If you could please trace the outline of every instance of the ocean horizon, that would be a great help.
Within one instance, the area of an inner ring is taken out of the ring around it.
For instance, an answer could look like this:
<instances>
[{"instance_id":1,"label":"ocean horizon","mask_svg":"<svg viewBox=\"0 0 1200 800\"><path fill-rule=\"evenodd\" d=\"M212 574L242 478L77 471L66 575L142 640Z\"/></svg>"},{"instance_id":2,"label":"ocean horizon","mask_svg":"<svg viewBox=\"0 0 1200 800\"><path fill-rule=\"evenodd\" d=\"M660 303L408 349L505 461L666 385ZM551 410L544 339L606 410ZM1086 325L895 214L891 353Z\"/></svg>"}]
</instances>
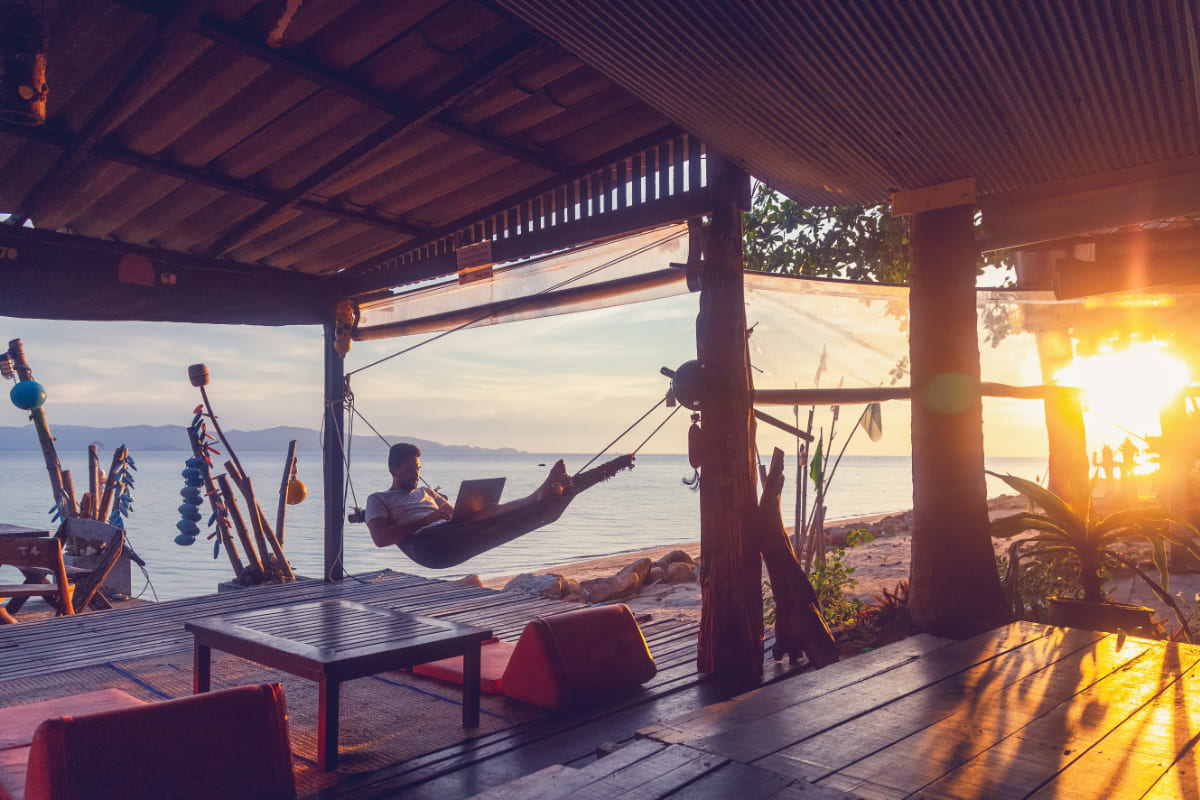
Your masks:
<instances>
[{"instance_id":1,"label":"ocean horizon","mask_svg":"<svg viewBox=\"0 0 1200 800\"><path fill-rule=\"evenodd\" d=\"M486 578L546 569L572 562L699 540L699 495L682 482L694 474L685 455L639 455L634 467L578 496L558 521L450 570L428 570L410 561L396 548L375 548L364 524L345 524L343 569L359 575L387 569L430 577L455 578L474 573ZM209 594L234 575L225 553L214 559L213 541L207 541L209 509L203 506L202 534L190 548L175 544L184 462L191 453L156 451L133 455L136 465L132 512L125 524L129 543L147 563L148 580L134 566L133 593L148 599L166 600ZM827 498L827 521L906 511L912 506L911 462L908 456L845 456L834 476ZM506 476L503 501L523 496L541 484L551 463L562 456L570 473L578 472L591 456L526 453L490 453L474 455L443 455L423 457L423 478L453 498L462 479ZM6 452L0 458L0 483L5 490L0 522L54 529L48 510L53 504L48 475L40 453ZM302 504L287 507L283 549L297 574L317 578L323 574L323 511L320 458L300 457L299 478L307 484L308 496ZM274 521L284 460L282 453L238 453L268 519ZM347 508L365 506L367 494L387 488L390 479L379 455L354 461L347 489ZM1034 479L1046 472L1045 458L988 458L988 469ZM796 463L789 456L782 505L785 525L794 520ZM63 467L77 476L86 475L86 454L59 452ZM989 496L1012 493L1005 484L988 477ZM74 477L78 495L82 478ZM106 467L111 453L100 457Z\"/></svg>"}]
</instances>

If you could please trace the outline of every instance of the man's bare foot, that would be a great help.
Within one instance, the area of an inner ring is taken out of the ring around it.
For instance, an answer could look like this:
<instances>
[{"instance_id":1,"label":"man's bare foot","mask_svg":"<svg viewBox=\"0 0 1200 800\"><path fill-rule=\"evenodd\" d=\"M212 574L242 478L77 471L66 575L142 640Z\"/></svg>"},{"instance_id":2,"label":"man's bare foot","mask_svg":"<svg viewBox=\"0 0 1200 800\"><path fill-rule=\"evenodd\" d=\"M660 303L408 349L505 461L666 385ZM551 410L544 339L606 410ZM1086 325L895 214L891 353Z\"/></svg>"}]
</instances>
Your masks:
<instances>
[{"instance_id":1,"label":"man's bare foot","mask_svg":"<svg viewBox=\"0 0 1200 800\"><path fill-rule=\"evenodd\" d=\"M546 479L534 494L537 499L544 499L562 495L570 484L571 480L566 470L564 462L560 458L552 467Z\"/></svg>"}]
</instances>

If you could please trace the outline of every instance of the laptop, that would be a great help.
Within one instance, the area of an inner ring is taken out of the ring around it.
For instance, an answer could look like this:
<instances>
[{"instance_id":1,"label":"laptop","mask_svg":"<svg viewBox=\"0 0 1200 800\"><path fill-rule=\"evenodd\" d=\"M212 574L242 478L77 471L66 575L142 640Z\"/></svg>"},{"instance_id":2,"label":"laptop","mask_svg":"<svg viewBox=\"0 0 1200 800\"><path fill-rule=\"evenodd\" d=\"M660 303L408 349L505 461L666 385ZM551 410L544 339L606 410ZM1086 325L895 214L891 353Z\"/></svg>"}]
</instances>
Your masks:
<instances>
[{"instance_id":1,"label":"laptop","mask_svg":"<svg viewBox=\"0 0 1200 800\"><path fill-rule=\"evenodd\" d=\"M506 477L464 480L461 484L454 506L452 520L458 520L467 519L488 508L498 505L506 479Z\"/></svg>"}]
</instances>

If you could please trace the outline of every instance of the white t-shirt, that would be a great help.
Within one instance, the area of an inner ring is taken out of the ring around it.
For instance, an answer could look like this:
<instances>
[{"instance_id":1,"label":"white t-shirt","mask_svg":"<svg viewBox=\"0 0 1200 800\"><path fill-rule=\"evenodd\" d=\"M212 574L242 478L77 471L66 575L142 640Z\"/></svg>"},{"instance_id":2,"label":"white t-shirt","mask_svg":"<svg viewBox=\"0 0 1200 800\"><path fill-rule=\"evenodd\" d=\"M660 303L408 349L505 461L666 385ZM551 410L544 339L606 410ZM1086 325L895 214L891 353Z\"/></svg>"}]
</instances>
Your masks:
<instances>
[{"instance_id":1,"label":"white t-shirt","mask_svg":"<svg viewBox=\"0 0 1200 800\"><path fill-rule=\"evenodd\" d=\"M368 524L374 519L384 518L392 525L405 524L428 517L433 512L439 509L438 496L426 486L419 486L412 491L392 490L370 494L367 500L365 515L365 520Z\"/></svg>"}]
</instances>

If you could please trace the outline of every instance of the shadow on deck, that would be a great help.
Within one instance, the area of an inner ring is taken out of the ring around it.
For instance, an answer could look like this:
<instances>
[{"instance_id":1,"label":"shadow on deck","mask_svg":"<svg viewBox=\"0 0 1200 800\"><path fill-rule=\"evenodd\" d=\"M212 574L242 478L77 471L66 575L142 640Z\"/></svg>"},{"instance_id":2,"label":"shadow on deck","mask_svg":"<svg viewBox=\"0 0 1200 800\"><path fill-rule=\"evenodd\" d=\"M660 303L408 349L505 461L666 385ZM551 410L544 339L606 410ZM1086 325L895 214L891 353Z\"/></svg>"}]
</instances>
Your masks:
<instances>
[{"instance_id":1,"label":"shadow on deck","mask_svg":"<svg viewBox=\"0 0 1200 800\"><path fill-rule=\"evenodd\" d=\"M315 683L214 651L213 688L272 681L285 685L299 794L335 797L435 796L442 799L468 796L553 764L591 759L599 743L626 740L638 729L688 712L723 697L702 683L694 668L698 625L675 619L639 619L659 672L637 695L594 707L548 712L495 695L483 695L480 727L467 731L461 727L461 693L458 687L404 672L390 672L345 683L342 690L341 763L336 772L322 773L316 766L317 689ZM202 617L337 598L491 628L498 638L515 641L529 620L577 609L578 605L396 573L386 573L370 581L351 578L337 584L307 581L0 627L0 707L115 687L146 701L189 695L192 690L192 638L182 623ZM796 670L766 660L766 675L773 680Z\"/></svg>"}]
</instances>

